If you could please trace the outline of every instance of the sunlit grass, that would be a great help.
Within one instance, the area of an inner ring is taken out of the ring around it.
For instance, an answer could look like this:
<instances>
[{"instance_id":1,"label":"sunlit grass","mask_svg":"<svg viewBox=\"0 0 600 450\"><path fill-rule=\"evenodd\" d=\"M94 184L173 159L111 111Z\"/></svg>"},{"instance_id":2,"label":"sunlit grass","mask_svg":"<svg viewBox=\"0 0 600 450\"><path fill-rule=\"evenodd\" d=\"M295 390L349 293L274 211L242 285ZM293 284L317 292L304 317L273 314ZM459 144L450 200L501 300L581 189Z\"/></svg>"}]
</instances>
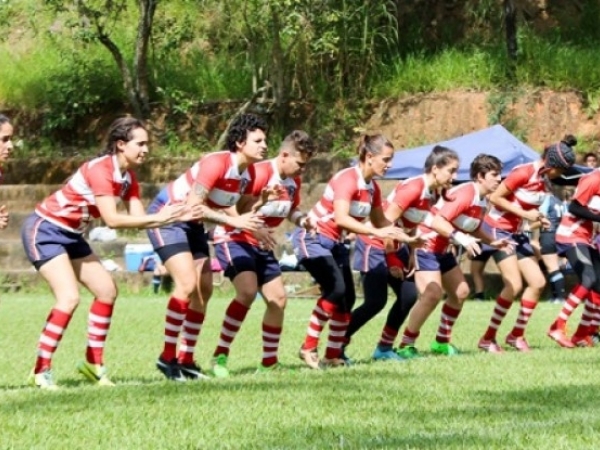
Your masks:
<instances>
[{"instance_id":1,"label":"sunlit grass","mask_svg":"<svg viewBox=\"0 0 600 450\"><path fill-rule=\"evenodd\" d=\"M159 294L124 295L117 305L105 359L117 388L95 388L77 376L73 365L84 356L87 297L76 314L55 358L54 371L62 390L54 393L41 392L24 384L33 363L36 341L52 301L46 291L35 294L4 296L0 302L0 347L2 354L0 376L0 422L2 426L1 448L159 448L163 449L198 448L305 448L384 449L490 448L556 449L593 448L600 436L596 405L600 398L596 380L598 349L560 350L544 333L560 306L542 303L532 318L528 338L535 350L528 356L509 351L499 356L478 353L475 343L487 324L492 307L492 302L470 302L456 325L454 341L465 354L451 359L430 356L406 363L374 363L369 360L384 318L379 316L357 334L348 352L359 362L354 367L317 373L303 368L296 356L314 301L294 299L289 303L280 359L295 371L259 376L253 373L261 358L260 321L264 305L255 304L232 348L229 379L180 384L165 382L153 365L161 347L165 297ZM206 369L218 337L219 326L230 297L220 296L213 299L197 353L198 360ZM439 317L437 312L426 326L419 343L425 354ZM501 330L504 334L515 319L516 307Z\"/></svg>"}]
</instances>

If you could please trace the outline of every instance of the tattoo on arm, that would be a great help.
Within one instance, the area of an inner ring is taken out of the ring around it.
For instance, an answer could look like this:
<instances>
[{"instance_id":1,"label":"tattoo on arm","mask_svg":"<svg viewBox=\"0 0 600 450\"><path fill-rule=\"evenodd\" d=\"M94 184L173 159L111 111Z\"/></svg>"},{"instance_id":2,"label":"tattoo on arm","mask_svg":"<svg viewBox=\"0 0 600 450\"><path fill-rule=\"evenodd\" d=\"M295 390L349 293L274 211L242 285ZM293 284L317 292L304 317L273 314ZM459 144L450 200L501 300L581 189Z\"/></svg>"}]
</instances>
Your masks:
<instances>
[{"instance_id":1,"label":"tattoo on arm","mask_svg":"<svg viewBox=\"0 0 600 450\"><path fill-rule=\"evenodd\" d=\"M204 211L203 221L207 222L211 222L217 224L226 224L228 217L225 213L206 207Z\"/></svg>"},{"instance_id":2,"label":"tattoo on arm","mask_svg":"<svg viewBox=\"0 0 600 450\"><path fill-rule=\"evenodd\" d=\"M197 204L204 204L206 199L207 199L209 194L209 190L205 188L205 187L198 183L193 184L193 192L195 196L195 200Z\"/></svg>"},{"instance_id":3,"label":"tattoo on arm","mask_svg":"<svg viewBox=\"0 0 600 450\"><path fill-rule=\"evenodd\" d=\"M221 211L214 210L206 205L206 201L210 191L203 186L197 183L195 183L193 187L193 192L195 196L195 203L198 204L204 205L203 216L202 220L206 222L211 222L217 224L223 224L227 223L227 215Z\"/></svg>"}]
</instances>

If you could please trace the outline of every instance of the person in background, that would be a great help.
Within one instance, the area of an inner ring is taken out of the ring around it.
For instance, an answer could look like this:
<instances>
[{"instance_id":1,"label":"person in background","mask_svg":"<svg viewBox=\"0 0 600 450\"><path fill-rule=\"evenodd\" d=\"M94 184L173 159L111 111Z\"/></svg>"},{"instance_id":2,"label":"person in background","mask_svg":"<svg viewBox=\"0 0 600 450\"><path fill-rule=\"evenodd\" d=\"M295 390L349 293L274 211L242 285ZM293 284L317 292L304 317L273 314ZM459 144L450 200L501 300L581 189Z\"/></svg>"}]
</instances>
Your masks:
<instances>
[{"instance_id":1,"label":"person in background","mask_svg":"<svg viewBox=\"0 0 600 450\"><path fill-rule=\"evenodd\" d=\"M559 225L564 212L561 200L551 192L545 199L540 207L540 211L548 220L550 226L539 228L539 234L538 238L541 262L542 267L549 283L552 297L551 301L554 303L561 303L565 301L566 293L565 278L560 266L560 258L557 252L556 239L556 231Z\"/></svg>"},{"instance_id":2,"label":"person in background","mask_svg":"<svg viewBox=\"0 0 600 450\"><path fill-rule=\"evenodd\" d=\"M162 286L164 292L170 292L172 285L172 280L165 267L162 263L159 256L155 253L151 254L153 255L145 256L142 260L138 270L139 272L152 271L152 286L154 294L157 294Z\"/></svg>"},{"instance_id":3,"label":"person in background","mask_svg":"<svg viewBox=\"0 0 600 450\"><path fill-rule=\"evenodd\" d=\"M587 152L583 157L583 164L587 167L592 168L594 169L598 167L598 155L594 152Z\"/></svg>"},{"instance_id":4,"label":"person in background","mask_svg":"<svg viewBox=\"0 0 600 450\"><path fill-rule=\"evenodd\" d=\"M281 368L278 357L279 341L282 334L286 296L279 263L273 252L276 243L272 236L274 229L287 219L297 226L312 230L311 222L299 208L301 183L300 175L317 149L309 134L296 130L285 137L275 158L253 164L249 170L251 181L246 193L237 204L238 211L242 213L258 202L262 195L272 193L272 197L258 211L265 224L263 228L253 233L228 226L218 226L214 233L214 247L220 266L224 268L225 275L231 280L236 292L225 313L218 344L213 353L212 370L215 377L222 378L230 376L227 366L231 346L259 292L266 305L262 326L263 353L258 372L270 372Z\"/></svg>"},{"instance_id":5,"label":"person in background","mask_svg":"<svg viewBox=\"0 0 600 450\"><path fill-rule=\"evenodd\" d=\"M469 272L471 275L473 283L473 300L482 301L486 300L485 293L485 268L492 255L490 251L482 251L480 254L472 256L467 254L467 256L470 261L470 267Z\"/></svg>"},{"instance_id":6,"label":"person in background","mask_svg":"<svg viewBox=\"0 0 600 450\"><path fill-rule=\"evenodd\" d=\"M169 380L182 381L208 378L194 360L195 347L205 319L206 306L212 294L212 271L210 266L208 239L205 223L220 224L247 231L255 231L264 224L254 210L240 215L235 210L235 206L251 180L247 169L251 164L263 160L267 153L266 135L267 125L263 119L252 114L241 114L232 121L227 132L226 150L208 154L202 157L190 168L169 184L157 195L148 208L148 212L155 213L172 204L182 202L202 208L202 220L179 223L149 231L148 235L153 247L173 279L174 287L168 302L165 318L163 349L156 362L156 367ZM180 336L182 341L177 349Z\"/></svg>"},{"instance_id":7,"label":"person in background","mask_svg":"<svg viewBox=\"0 0 600 450\"><path fill-rule=\"evenodd\" d=\"M43 389L56 389L51 367L52 359L80 301L78 282L88 289L94 297L89 311L86 359L77 365L77 370L89 380L101 386L112 386L104 362L104 347L109 332L117 290L114 280L87 243L83 235L93 219L100 218L111 228L154 228L175 222L196 219L201 211L182 204L169 206L154 214L146 215L140 198L139 185L132 170L142 164L148 152L148 135L142 121L131 117L124 117L114 121L110 127L105 149L101 155L83 164L62 188L42 201L24 222L21 232L22 241L27 257L49 285L56 301L47 318L38 343L37 358L30 379L31 383ZM117 203L120 199L124 202L129 214L117 211Z\"/></svg>"},{"instance_id":8,"label":"person in background","mask_svg":"<svg viewBox=\"0 0 600 450\"><path fill-rule=\"evenodd\" d=\"M0 113L0 184L2 181L3 177L1 164L7 161L11 156L13 149L13 127L8 117ZM5 205L0 205L0 229L4 229L8 226L9 216L7 209Z\"/></svg>"},{"instance_id":9,"label":"person in background","mask_svg":"<svg viewBox=\"0 0 600 450\"><path fill-rule=\"evenodd\" d=\"M322 197L309 213L308 217L316 228L316 232L308 232L305 228L297 227L292 234L294 251L300 262L321 287L321 295L312 311L306 336L299 352L299 356L309 368L316 369L348 365L348 361L342 358L342 349L356 296L353 276L350 266L349 251L344 242L344 233L372 235L378 238L407 242L413 240L384 216L380 189L374 178L383 176L391 164L394 149L390 141L381 134L363 135L358 146L358 165L338 171L327 184ZM321 333L329 320L329 335L324 357L319 359L318 348ZM371 226L362 222L369 218Z\"/></svg>"},{"instance_id":10,"label":"person in background","mask_svg":"<svg viewBox=\"0 0 600 450\"><path fill-rule=\"evenodd\" d=\"M415 281L420 296L411 312L402 339L399 355L408 359L419 356L415 343L425 322L437 306L445 291L446 295L436 336L430 347L433 353L448 356L458 355L459 351L450 341L453 327L462 310L463 304L469 293L469 287L459 266L455 255L448 250L450 244L461 245L471 256L481 253L480 239L493 248L498 248L508 253L512 252L513 245L510 239L505 237L498 239L487 233L481 227L487 206L487 196L495 191L500 183L502 166L501 161L493 155L479 154L470 165L471 182L458 185L441 197L431 210L429 217L419 226L420 235L427 238L427 242L423 248L415 249ZM457 160L453 169L455 174L459 165Z\"/></svg>"},{"instance_id":11,"label":"person in background","mask_svg":"<svg viewBox=\"0 0 600 450\"><path fill-rule=\"evenodd\" d=\"M541 227L550 227L549 220L538 210L550 189L548 180L558 177L575 163L575 153L573 149L577 142L573 136L568 135L561 141L546 147L540 160L520 165L511 170L495 192L491 194L490 199L492 206L485 218L484 229L496 238L507 237L517 242L516 252L510 254L502 250L496 250L493 256L502 276L504 287L497 298L488 327L479 342L479 349L492 353L502 353L502 349L496 341L497 331L517 295L521 291L524 279L527 285L522 294L519 312L516 323L505 339L505 343L518 351L525 352L531 351L524 334L529 320L537 304L546 282L528 238L522 231L524 221L539 222Z\"/></svg>"},{"instance_id":12,"label":"person in background","mask_svg":"<svg viewBox=\"0 0 600 450\"><path fill-rule=\"evenodd\" d=\"M467 257L470 261L470 267L469 272L471 276L473 284L473 293L472 300L483 301L486 299L485 295L485 280L484 278L485 268L494 251L493 249L491 250L482 250L480 254L474 255L467 254ZM488 202L488 209L489 207L489 198L487 198Z\"/></svg>"},{"instance_id":13,"label":"person in background","mask_svg":"<svg viewBox=\"0 0 600 450\"><path fill-rule=\"evenodd\" d=\"M579 282L571 291L558 316L548 331L548 336L561 346L567 348L593 346L594 326L600 312L600 254L594 242L594 225L600 222L600 170L596 169L580 178L568 210L562 218L556 233L556 241L559 254L566 256L573 270L577 275ZM566 323L575 308L584 301L584 309L579 326L570 340L566 335Z\"/></svg>"}]
</instances>

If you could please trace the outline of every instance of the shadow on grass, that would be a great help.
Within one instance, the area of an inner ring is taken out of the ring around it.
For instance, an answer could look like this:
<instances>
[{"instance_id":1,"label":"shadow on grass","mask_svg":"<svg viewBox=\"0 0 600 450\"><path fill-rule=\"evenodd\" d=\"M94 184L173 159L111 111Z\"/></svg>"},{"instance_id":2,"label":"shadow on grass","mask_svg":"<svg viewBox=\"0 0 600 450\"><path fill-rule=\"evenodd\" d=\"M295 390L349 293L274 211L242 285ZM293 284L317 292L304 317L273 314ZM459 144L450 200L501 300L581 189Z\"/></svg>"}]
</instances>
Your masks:
<instances>
[{"instance_id":1,"label":"shadow on grass","mask_svg":"<svg viewBox=\"0 0 600 450\"><path fill-rule=\"evenodd\" d=\"M577 426L583 426L590 430L600 425L600 419L595 412L600 396L600 386L593 384L565 385L531 389L517 389L505 392L475 391L467 395L466 407L437 408L433 406L427 410L411 407L396 414L389 414L389 421L370 420L368 415L364 417L364 424L348 423L344 421L346 412L341 407L333 421L338 422L339 426L297 422L276 431L270 428L258 431L264 448L412 448L416 449L481 448L541 448L535 442L535 434L544 435L545 445L554 438L559 439L575 431L568 448L589 448L581 446L582 442L591 441L597 438L587 434L577 435ZM582 423L582 417L588 418Z\"/></svg>"},{"instance_id":2,"label":"shadow on grass","mask_svg":"<svg viewBox=\"0 0 600 450\"><path fill-rule=\"evenodd\" d=\"M134 398L141 393L140 402L151 397L153 402L162 401L180 401L189 402L207 395L218 398L226 398L232 394L247 393L249 397L266 398L292 392L298 395L308 392L326 397L338 397L346 391L358 393L365 392L365 372L354 371L350 368L321 371L303 369L296 372L232 376L226 379L214 379L181 383L153 378L140 378L114 379L116 386L112 387L93 386L89 383L70 378L59 380L61 389L50 392L27 386L17 386L4 389L18 391L18 396L12 396L0 405L0 411L9 411L16 406L23 412L38 410L40 399L49 400L48 408L60 409L64 407L73 408L84 408L92 402L98 402L96 407L109 406L114 400L126 397ZM381 372L376 375L390 386L396 386L406 374L390 372Z\"/></svg>"}]
</instances>

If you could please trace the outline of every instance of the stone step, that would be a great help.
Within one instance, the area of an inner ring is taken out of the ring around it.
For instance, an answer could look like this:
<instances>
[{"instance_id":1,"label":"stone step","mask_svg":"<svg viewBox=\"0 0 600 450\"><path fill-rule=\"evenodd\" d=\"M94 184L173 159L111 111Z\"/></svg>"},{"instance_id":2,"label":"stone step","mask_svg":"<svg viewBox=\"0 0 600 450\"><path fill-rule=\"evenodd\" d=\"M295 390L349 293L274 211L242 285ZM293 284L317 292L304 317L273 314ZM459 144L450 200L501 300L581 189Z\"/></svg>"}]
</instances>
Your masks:
<instances>
[{"instance_id":1,"label":"stone step","mask_svg":"<svg viewBox=\"0 0 600 450\"><path fill-rule=\"evenodd\" d=\"M5 269L10 270L25 270L32 267L25 254L22 243L20 239L0 239L0 275ZM95 254L102 259L111 259L117 264L124 269L125 267L125 246L128 244L146 244L150 242L146 239L140 238L130 239L132 238L120 238L109 242L100 242L92 241L90 244Z\"/></svg>"},{"instance_id":2,"label":"stone step","mask_svg":"<svg viewBox=\"0 0 600 450\"><path fill-rule=\"evenodd\" d=\"M0 278L0 292L13 292L21 290L30 291L36 291L42 289L48 289L47 285L41 276L34 269L24 270L2 270ZM282 276L287 294L291 298L317 298L320 291L308 272L283 272ZM150 272L138 272L118 271L110 273L122 290L135 293L150 288L152 277ZM486 293L489 298L495 298L502 288L502 280L500 274L486 274ZM229 295L232 288L231 282L220 274L214 274L215 296L226 293ZM578 282L576 276L570 273L565 276L568 293ZM357 273L354 280L357 284L357 295L362 296ZM547 300L551 296L547 287L542 296L542 300ZM471 284L470 274L465 274L465 278Z\"/></svg>"},{"instance_id":3,"label":"stone step","mask_svg":"<svg viewBox=\"0 0 600 450\"><path fill-rule=\"evenodd\" d=\"M27 292L43 290L49 290L48 286L43 277L32 268L30 269L2 271L0 278L0 292L10 293L23 290ZM136 293L151 286L152 277L152 273L148 272L139 272L118 271L110 273L121 289L125 288L127 291Z\"/></svg>"}]
</instances>

